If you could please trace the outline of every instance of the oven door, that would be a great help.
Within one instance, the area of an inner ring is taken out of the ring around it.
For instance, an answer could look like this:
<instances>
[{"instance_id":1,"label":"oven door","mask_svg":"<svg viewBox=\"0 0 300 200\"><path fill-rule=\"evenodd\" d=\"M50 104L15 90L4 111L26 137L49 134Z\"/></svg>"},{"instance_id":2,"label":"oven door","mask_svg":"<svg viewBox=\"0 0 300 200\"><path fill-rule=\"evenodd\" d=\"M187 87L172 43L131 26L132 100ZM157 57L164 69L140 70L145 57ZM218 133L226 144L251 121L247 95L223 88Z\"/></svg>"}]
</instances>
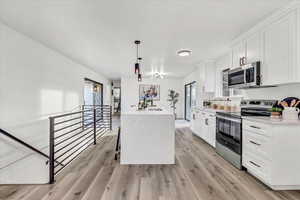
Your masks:
<instances>
[{"instance_id":1,"label":"oven door","mask_svg":"<svg viewBox=\"0 0 300 200\"><path fill-rule=\"evenodd\" d=\"M244 87L246 83L245 76L245 70L244 70L240 68L232 70L230 70L228 74L228 86L231 88L235 88Z\"/></svg>"},{"instance_id":2,"label":"oven door","mask_svg":"<svg viewBox=\"0 0 300 200\"><path fill-rule=\"evenodd\" d=\"M241 153L242 147L241 149L242 141L242 120L239 118L231 117L219 116L218 114L217 119L217 130L216 138L217 142L238 154L241 155L242 151Z\"/></svg>"}]
</instances>

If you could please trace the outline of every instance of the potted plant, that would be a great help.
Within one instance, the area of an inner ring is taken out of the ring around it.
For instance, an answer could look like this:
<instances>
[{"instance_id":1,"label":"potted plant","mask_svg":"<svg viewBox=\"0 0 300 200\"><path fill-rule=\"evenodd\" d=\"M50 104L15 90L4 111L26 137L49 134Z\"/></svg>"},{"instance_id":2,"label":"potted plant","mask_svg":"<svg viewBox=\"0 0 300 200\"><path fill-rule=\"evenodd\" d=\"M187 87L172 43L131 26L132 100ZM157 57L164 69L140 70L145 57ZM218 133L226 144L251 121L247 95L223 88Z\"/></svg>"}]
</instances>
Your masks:
<instances>
[{"instance_id":1,"label":"potted plant","mask_svg":"<svg viewBox=\"0 0 300 200\"><path fill-rule=\"evenodd\" d=\"M282 108L278 107L273 107L271 113L271 117L274 118L280 118L282 113Z\"/></svg>"},{"instance_id":2,"label":"potted plant","mask_svg":"<svg viewBox=\"0 0 300 200\"><path fill-rule=\"evenodd\" d=\"M170 102L170 105L173 110L173 112L176 120L177 117L176 114L176 104L179 100L178 101L179 93L175 92L174 90L170 89L169 92L168 97L169 97L168 101Z\"/></svg>"}]
</instances>

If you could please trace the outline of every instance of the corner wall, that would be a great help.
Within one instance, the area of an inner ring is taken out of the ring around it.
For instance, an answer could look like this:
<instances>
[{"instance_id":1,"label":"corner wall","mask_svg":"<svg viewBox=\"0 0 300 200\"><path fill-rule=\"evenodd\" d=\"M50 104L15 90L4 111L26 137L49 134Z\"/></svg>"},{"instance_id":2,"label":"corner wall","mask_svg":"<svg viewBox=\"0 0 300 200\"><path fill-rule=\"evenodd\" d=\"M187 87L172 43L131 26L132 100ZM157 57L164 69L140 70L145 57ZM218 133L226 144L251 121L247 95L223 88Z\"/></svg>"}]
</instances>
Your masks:
<instances>
[{"instance_id":1,"label":"corner wall","mask_svg":"<svg viewBox=\"0 0 300 200\"><path fill-rule=\"evenodd\" d=\"M49 127L48 116L77 109L79 105L83 105L83 99L84 77L89 78L104 84L104 104L111 104L110 81L102 75L83 66L51 49L0 23L0 128L6 130L30 144L48 154L49 134ZM43 158L37 155L31 155L33 152L19 145L0 134L0 184L19 183L44 183L48 182L48 174L47 167ZM25 165L25 163L30 163L30 165Z\"/></svg>"}]
</instances>

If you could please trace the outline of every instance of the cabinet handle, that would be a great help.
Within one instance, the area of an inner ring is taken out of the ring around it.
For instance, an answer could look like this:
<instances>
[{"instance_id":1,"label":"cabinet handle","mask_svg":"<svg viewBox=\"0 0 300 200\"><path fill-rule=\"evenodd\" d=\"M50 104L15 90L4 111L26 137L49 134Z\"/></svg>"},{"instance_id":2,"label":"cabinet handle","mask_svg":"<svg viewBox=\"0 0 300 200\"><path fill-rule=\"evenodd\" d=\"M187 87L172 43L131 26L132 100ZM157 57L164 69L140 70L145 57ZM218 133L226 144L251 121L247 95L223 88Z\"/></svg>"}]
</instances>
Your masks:
<instances>
[{"instance_id":1,"label":"cabinet handle","mask_svg":"<svg viewBox=\"0 0 300 200\"><path fill-rule=\"evenodd\" d=\"M262 145L260 144L250 140L249 142L258 146Z\"/></svg>"},{"instance_id":2,"label":"cabinet handle","mask_svg":"<svg viewBox=\"0 0 300 200\"><path fill-rule=\"evenodd\" d=\"M240 56L239 61L240 66L242 66L242 58Z\"/></svg>"},{"instance_id":3,"label":"cabinet handle","mask_svg":"<svg viewBox=\"0 0 300 200\"><path fill-rule=\"evenodd\" d=\"M261 166L252 161L250 161L248 162L255 166L261 168Z\"/></svg>"},{"instance_id":4,"label":"cabinet handle","mask_svg":"<svg viewBox=\"0 0 300 200\"><path fill-rule=\"evenodd\" d=\"M251 125L250 127L253 128L258 129L262 129L259 127Z\"/></svg>"}]
</instances>

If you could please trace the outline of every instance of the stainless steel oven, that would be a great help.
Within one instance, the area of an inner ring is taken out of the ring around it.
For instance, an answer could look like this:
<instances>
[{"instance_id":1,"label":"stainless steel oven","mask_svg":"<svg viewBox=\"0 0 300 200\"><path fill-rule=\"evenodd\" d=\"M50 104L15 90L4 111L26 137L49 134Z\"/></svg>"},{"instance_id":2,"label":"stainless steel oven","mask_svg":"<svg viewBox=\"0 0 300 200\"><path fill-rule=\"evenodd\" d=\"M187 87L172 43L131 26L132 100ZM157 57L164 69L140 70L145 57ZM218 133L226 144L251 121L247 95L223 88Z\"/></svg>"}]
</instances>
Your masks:
<instances>
[{"instance_id":1,"label":"stainless steel oven","mask_svg":"<svg viewBox=\"0 0 300 200\"><path fill-rule=\"evenodd\" d=\"M243 100L241 103L241 113L227 112L217 112L216 119L216 150L218 154L238 168L242 170L242 116L271 116L271 108L276 104L276 100Z\"/></svg>"},{"instance_id":2,"label":"stainless steel oven","mask_svg":"<svg viewBox=\"0 0 300 200\"><path fill-rule=\"evenodd\" d=\"M260 66L260 62L256 62L252 63L236 69L229 70L228 75L228 86L231 88L240 88L255 87L259 87L261 83L261 77Z\"/></svg>"},{"instance_id":3,"label":"stainless steel oven","mask_svg":"<svg viewBox=\"0 0 300 200\"><path fill-rule=\"evenodd\" d=\"M234 113L223 113L219 112L221 113L217 113L217 122L216 139L216 150L218 154L219 154L225 159L231 163L235 166L240 169L242 168L242 120L240 114Z\"/></svg>"}]
</instances>

